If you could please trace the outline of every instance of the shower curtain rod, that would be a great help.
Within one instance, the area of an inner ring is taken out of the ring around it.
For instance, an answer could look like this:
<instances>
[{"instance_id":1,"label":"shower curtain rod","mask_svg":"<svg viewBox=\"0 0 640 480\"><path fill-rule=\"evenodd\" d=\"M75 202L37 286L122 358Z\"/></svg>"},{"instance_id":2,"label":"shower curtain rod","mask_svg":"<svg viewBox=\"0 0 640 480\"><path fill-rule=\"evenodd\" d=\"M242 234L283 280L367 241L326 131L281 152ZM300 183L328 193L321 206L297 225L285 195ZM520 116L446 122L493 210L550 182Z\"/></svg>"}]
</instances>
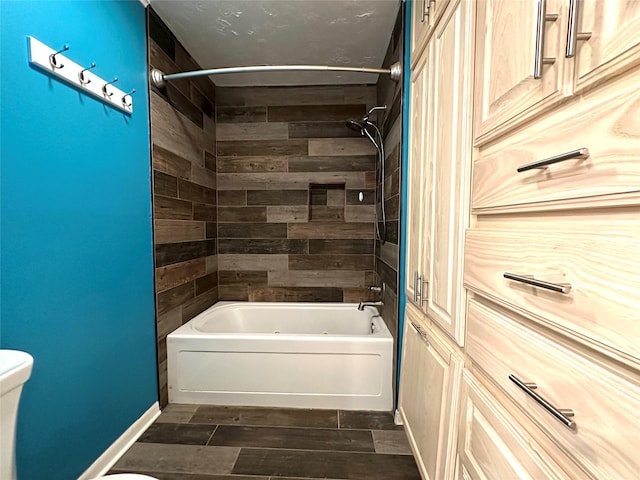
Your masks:
<instances>
[{"instance_id":1,"label":"shower curtain rod","mask_svg":"<svg viewBox=\"0 0 640 480\"><path fill-rule=\"evenodd\" d=\"M389 74L391 79L397 82L402 78L402 67L400 62L392 64L389 69L379 68L351 67L335 66L309 65L268 65L218 68L213 69L201 70L170 74L166 74L159 70L154 68L151 72L151 81L156 87L161 88L169 81L199 76L205 76L222 74L241 73L264 72L289 71L332 71L355 72L382 74Z\"/></svg>"}]
</instances>

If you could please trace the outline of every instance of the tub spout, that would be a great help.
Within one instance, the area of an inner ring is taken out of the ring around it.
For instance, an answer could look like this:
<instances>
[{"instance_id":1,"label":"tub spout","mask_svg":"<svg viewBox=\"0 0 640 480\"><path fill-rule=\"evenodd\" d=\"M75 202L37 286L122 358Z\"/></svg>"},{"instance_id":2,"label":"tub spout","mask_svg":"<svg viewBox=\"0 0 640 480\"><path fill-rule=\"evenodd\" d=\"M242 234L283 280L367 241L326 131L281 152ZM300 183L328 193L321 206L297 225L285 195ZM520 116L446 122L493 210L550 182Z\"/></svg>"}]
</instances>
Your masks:
<instances>
[{"instance_id":1,"label":"tub spout","mask_svg":"<svg viewBox=\"0 0 640 480\"><path fill-rule=\"evenodd\" d=\"M361 301L357 307L359 311L363 311L366 306L380 306L384 305L383 301L369 302L367 302Z\"/></svg>"}]
</instances>

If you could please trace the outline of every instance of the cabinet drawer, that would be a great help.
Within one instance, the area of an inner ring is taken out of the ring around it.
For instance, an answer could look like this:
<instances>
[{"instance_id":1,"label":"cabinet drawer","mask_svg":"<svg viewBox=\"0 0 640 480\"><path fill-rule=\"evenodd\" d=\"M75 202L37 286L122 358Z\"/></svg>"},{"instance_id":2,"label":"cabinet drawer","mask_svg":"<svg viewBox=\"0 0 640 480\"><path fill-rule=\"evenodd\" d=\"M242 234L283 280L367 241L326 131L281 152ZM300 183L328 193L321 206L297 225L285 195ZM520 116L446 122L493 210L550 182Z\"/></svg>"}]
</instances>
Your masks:
<instances>
[{"instance_id":1,"label":"cabinet drawer","mask_svg":"<svg viewBox=\"0 0 640 480\"><path fill-rule=\"evenodd\" d=\"M557 111L534 125L498 143L480 150L479 156L474 165L472 207L478 214L492 209L529 211L543 208L588 207L612 194L627 194L640 191L640 114L640 90L634 84L632 88L627 87L612 97L610 89ZM543 160L558 158L586 147L589 156L568 158L540 169L536 168L519 172L518 168ZM640 203L640 194L630 196L633 202Z\"/></svg>"},{"instance_id":2,"label":"cabinet drawer","mask_svg":"<svg viewBox=\"0 0 640 480\"><path fill-rule=\"evenodd\" d=\"M635 367L640 363L640 344L638 340L640 293L637 268L640 260L640 238L636 231L604 233L598 231L598 226L594 225L594 233L558 231L550 234L540 233L557 228L556 223L540 223L540 229L534 231L520 230L516 232L488 229L484 230L474 229L468 230L466 236L464 281L467 288L529 318L547 323L589 345ZM537 280L570 285L570 290L565 294L505 278L505 272L524 276L531 275Z\"/></svg>"},{"instance_id":3,"label":"cabinet drawer","mask_svg":"<svg viewBox=\"0 0 640 480\"><path fill-rule=\"evenodd\" d=\"M551 437L554 443L595 478L636 478L640 468L640 459L637 454L637 435L640 430L640 419L637 415L637 408L640 403L640 388L606 369L491 309L471 300L469 306L467 349L470 356L516 403L530 417ZM560 421L562 414L550 412L554 409L572 409L574 416L563 416L574 423L570 428ZM524 391L529 387L515 385L517 381L536 383L537 388L529 390L540 397L537 401ZM549 403L546 410L542 405L543 399Z\"/></svg>"},{"instance_id":4,"label":"cabinet drawer","mask_svg":"<svg viewBox=\"0 0 640 480\"><path fill-rule=\"evenodd\" d=\"M462 411L460 422L460 433L458 441L458 452L461 462L462 478L468 478L494 480L519 479L569 479L564 472L550 457L538 443L534 441L522 427L506 413L504 409L476 380L469 372L465 370L461 401Z\"/></svg>"}]
</instances>

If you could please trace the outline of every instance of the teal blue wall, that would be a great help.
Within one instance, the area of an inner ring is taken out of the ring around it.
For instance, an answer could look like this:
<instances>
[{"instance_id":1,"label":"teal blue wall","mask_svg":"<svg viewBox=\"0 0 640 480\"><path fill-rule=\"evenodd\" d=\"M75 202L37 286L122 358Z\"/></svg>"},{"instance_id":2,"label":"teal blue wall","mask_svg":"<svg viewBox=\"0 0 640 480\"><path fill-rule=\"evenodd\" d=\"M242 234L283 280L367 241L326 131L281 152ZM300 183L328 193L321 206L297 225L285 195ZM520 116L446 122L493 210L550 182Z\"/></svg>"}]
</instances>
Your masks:
<instances>
[{"instance_id":1,"label":"teal blue wall","mask_svg":"<svg viewBox=\"0 0 640 480\"><path fill-rule=\"evenodd\" d=\"M406 0L404 4L405 11L404 38L403 82L403 129L401 167L401 213L400 246L399 267L398 274L399 278L398 287L399 310L398 333L398 343L399 347L397 371L397 387L395 391L399 392L399 384L402 353L402 343L404 328L405 307L406 305L405 282L406 240L407 216L407 182L409 131L409 120L411 100L410 83L411 74L410 61L411 39L411 14L412 0Z\"/></svg>"},{"instance_id":2,"label":"teal blue wall","mask_svg":"<svg viewBox=\"0 0 640 480\"><path fill-rule=\"evenodd\" d=\"M35 357L32 377L24 387L18 422L17 456L19 480L67 480L76 478L116 439L157 400L151 212L148 97L146 82L146 30L144 8L139 1L0 1L1 82L0 87L1 264L0 347L25 350ZM95 74L110 79L118 75L120 88L135 88L133 116L127 116L28 66L27 34L55 48L69 43L68 57L83 65L96 62Z\"/></svg>"}]
</instances>

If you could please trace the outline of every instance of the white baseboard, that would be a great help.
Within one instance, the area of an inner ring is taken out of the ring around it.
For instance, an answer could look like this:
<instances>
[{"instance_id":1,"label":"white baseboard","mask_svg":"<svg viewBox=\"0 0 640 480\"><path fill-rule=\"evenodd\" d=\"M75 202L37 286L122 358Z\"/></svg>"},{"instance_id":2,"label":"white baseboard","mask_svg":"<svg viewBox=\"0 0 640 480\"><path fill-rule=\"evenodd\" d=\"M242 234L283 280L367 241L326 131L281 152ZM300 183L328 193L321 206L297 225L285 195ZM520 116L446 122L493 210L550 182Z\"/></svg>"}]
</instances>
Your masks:
<instances>
[{"instance_id":1,"label":"white baseboard","mask_svg":"<svg viewBox=\"0 0 640 480\"><path fill-rule=\"evenodd\" d=\"M88 480L105 475L109 470L132 445L138 438L154 421L160 414L159 403L156 402L137 420L110 446L103 453L77 480Z\"/></svg>"}]
</instances>

